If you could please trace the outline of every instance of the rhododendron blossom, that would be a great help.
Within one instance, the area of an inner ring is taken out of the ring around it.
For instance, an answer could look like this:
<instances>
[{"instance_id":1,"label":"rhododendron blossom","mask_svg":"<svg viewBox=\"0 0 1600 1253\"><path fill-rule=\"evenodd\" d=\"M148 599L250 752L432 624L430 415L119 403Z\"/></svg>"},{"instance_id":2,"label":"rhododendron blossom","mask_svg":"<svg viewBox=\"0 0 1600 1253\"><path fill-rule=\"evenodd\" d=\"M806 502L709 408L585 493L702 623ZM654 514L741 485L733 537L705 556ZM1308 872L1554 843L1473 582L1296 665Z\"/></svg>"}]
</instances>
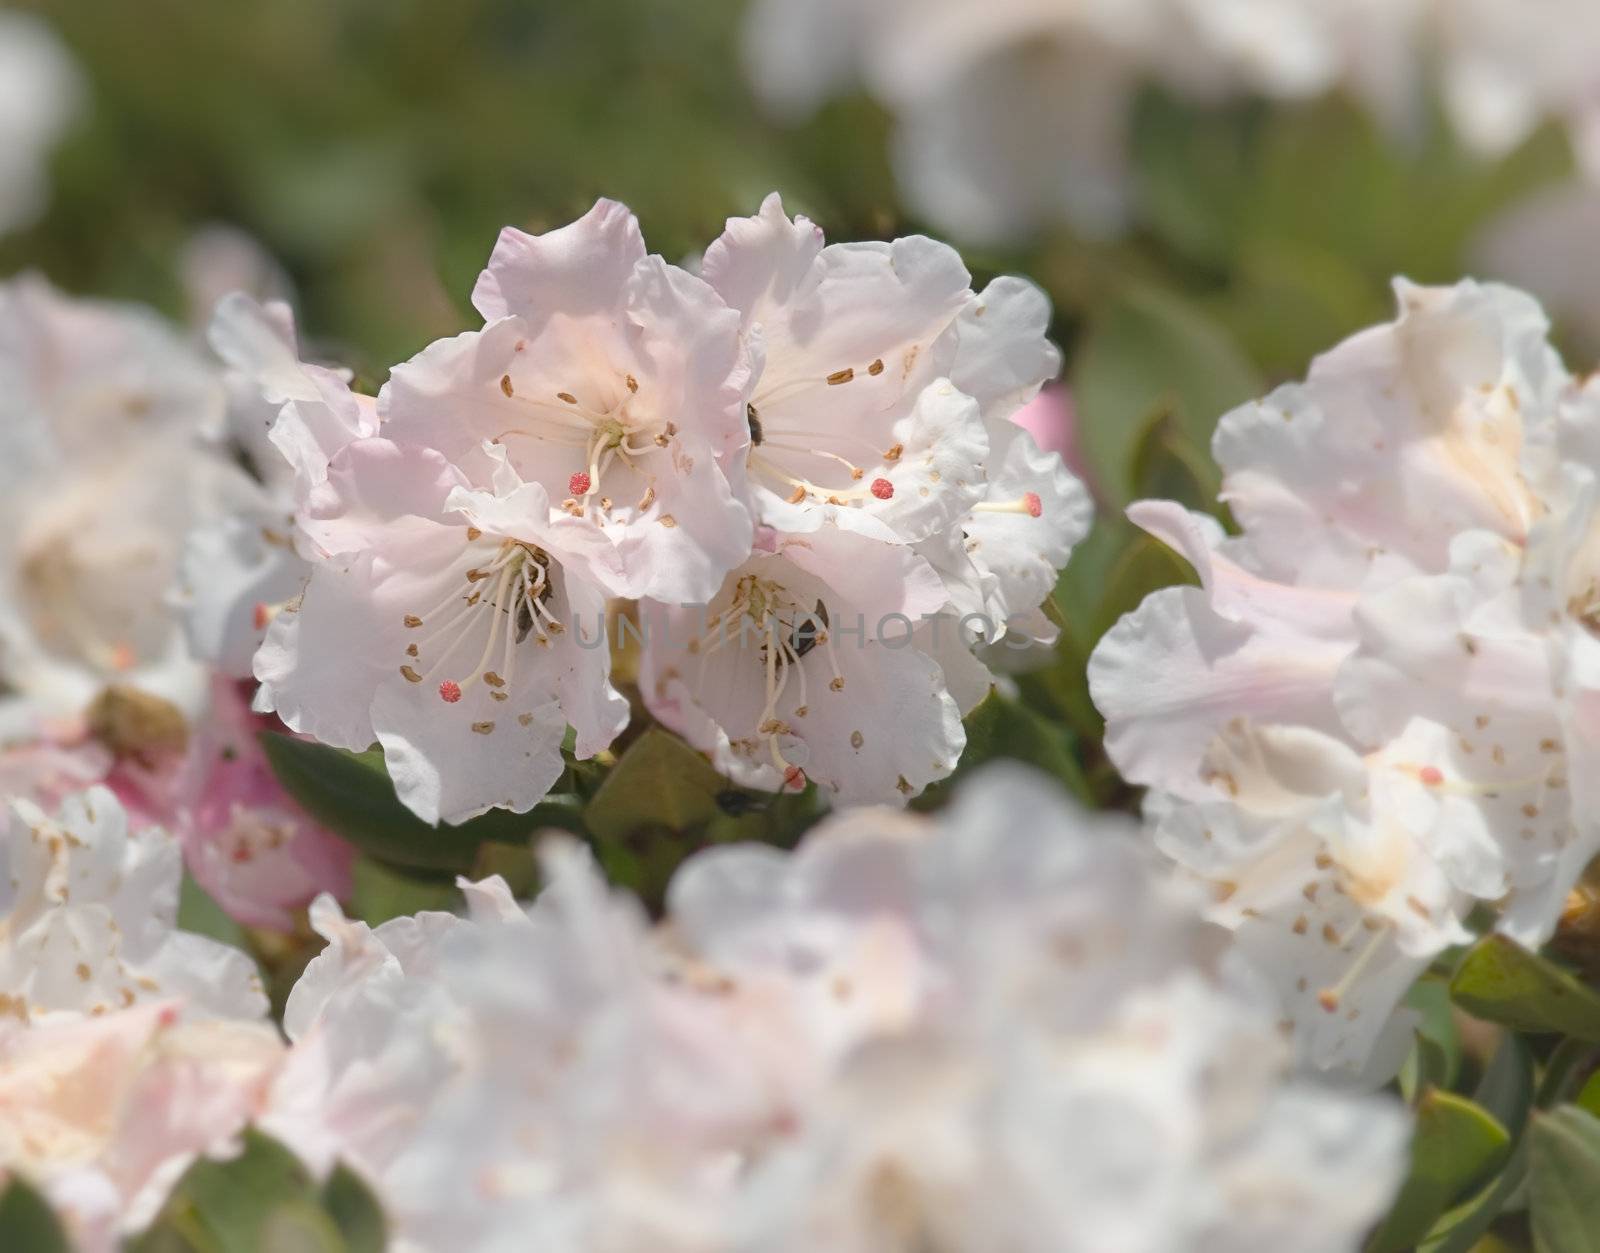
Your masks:
<instances>
[{"instance_id":1,"label":"rhododendron blossom","mask_svg":"<svg viewBox=\"0 0 1600 1253\"><path fill-rule=\"evenodd\" d=\"M1158 844L1217 890L1215 913L1274 977L1314 1064L1389 1072L1398 1062L1389 1012L1433 956L1469 937L1466 918L1483 902L1497 905L1502 928L1527 945L1549 938L1571 889L1600 842L1577 793L1593 742L1586 730L1593 570L1588 537L1600 407L1562 368L1537 305L1518 292L1470 283L1432 290L1398 283L1399 319L1357 335L1316 362L1308 378L1223 418L1214 445L1239 537L1164 502L1140 502L1129 516L1189 558L1203 586L1157 591L1104 638L1090 664L1091 689L1107 720L1107 749L1128 778L1156 789L1149 806Z\"/></svg>"},{"instance_id":2,"label":"rhododendron blossom","mask_svg":"<svg viewBox=\"0 0 1600 1253\"><path fill-rule=\"evenodd\" d=\"M1131 158L1136 100L1152 84L1196 107L1251 95L1292 102L1342 89L1361 99L1398 138L1407 138L1424 122L1429 93L1437 92L1454 127L1472 149L1486 156L1505 155L1550 117L1565 123L1585 169L1600 168L1600 74L1595 67L1600 28L1585 0L1124 0L1084 4L1071 0L1004 0L979 6L959 0L762 0L753 5L746 29L746 58L753 87L781 113L796 115L859 83L895 115L894 156L900 183L919 211L960 236L985 240L1013 238L1061 216L1084 234L1103 235L1126 227L1137 188Z\"/></svg>"},{"instance_id":3,"label":"rhododendron blossom","mask_svg":"<svg viewBox=\"0 0 1600 1253\"><path fill-rule=\"evenodd\" d=\"M78 716L109 682L130 684L193 712L204 706L207 679L186 649L179 622L165 601L175 577L185 533L195 522L223 515L249 486L242 471L196 446L222 415L221 383L204 360L148 310L66 298L38 279L22 278L0 287L0 533L0 676L27 714L57 718Z\"/></svg>"},{"instance_id":4,"label":"rhododendron blossom","mask_svg":"<svg viewBox=\"0 0 1600 1253\"><path fill-rule=\"evenodd\" d=\"M387 438L438 449L480 487L489 487L499 461L492 447L528 482L544 488L553 530L585 534L572 547L597 552L584 574L614 595L689 600L706 598L749 549L752 522L731 481L749 438L744 403L750 368L738 335L738 317L704 281L646 254L637 221L622 205L600 200L587 216L537 238L511 228L504 231L472 297L487 326L440 342L395 369L379 400Z\"/></svg>"},{"instance_id":5,"label":"rhododendron blossom","mask_svg":"<svg viewBox=\"0 0 1600 1253\"><path fill-rule=\"evenodd\" d=\"M797 535L763 532L753 557L729 575L721 592L704 609L657 606L647 615L639 685L653 714L740 783L772 790L803 787L809 778L845 804L908 798L953 769L965 741L958 714L938 664L910 644L914 623L944 606L945 594L936 572L883 526L875 537L860 523L848 530L831 526Z\"/></svg>"},{"instance_id":6,"label":"rhododendron blossom","mask_svg":"<svg viewBox=\"0 0 1600 1253\"><path fill-rule=\"evenodd\" d=\"M525 812L546 793L562 771L561 740L569 722L576 730L576 753L589 757L612 740L627 721L627 702L608 685L609 657L596 638L580 638L583 623L598 638L605 600L600 590L570 572L616 559L607 539L592 530L557 525L540 484L522 482L504 454L497 459L494 490L479 490L437 452L369 438L353 443L331 461L326 481L313 492L300 523L310 542L324 553L299 599L275 618L255 662L260 708L276 711L290 727L332 745L359 751L379 741L401 800L429 821L459 822L495 806Z\"/></svg>"},{"instance_id":7,"label":"rhododendron blossom","mask_svg":"<svg viewBox=\"0 0 1600 1253\"><path fill-rule=\"evenodd\" d=\"M844 813L810 835L796 852L740 845L701 852L681 869L668 892L668 917L653 929L636 902L607 890L581 849L556 843L545 850L547 889L524 916L494 881L470 887L471 920L424 914L369 930L320 904L314 915L331 942L291 995L288 1025L295 1044L265 1123L316 1163L342 1152L381 1192L402 1250L627 1249L884 1249L915 1234L939 1247L1166 1250L1174 1247L1355 1249L1398 1183L1405 1125L1391 1104L1284 1080L1284 1050L1267 1009L1217 968L1218 937L1118 829L1098 829L1020 772L979 779L937 823L885 809Z\"/></svg>"},{"instance_id":8,"label":"rhododendron blossom","mask_svg":"<svg viewBox=\"0 0 1600 1253\"><path fill-rule=\"evenodd\" d=\"M157 827L131 830L127 815L111 791L96 785L69 797L53 817L26 799L10 802L0 838L5 864L0 905L0 995L9 1016L28 1022L53 1022L166 999L182 1000L186 1014L197 1017L259 1018L267 1009L260 980L247 956L231 946L175 929L181 862L177 841Z\"/></svg>"}]
</instances>

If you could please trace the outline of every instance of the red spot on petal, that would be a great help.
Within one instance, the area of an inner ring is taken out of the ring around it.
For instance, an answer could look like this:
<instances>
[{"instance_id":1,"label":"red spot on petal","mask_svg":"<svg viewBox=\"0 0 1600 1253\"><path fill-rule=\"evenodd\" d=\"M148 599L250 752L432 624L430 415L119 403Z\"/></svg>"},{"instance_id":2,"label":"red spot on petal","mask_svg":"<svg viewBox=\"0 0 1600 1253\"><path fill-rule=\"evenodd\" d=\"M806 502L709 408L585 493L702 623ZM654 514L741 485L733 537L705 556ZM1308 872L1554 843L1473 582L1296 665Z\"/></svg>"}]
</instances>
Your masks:
<instances>
[{"instance_id":1,"label":"red spot on petal","mask_svg":"<svg viewBox=\"0 0 1600 1253\"><path fill-rule=\"evenodd\" d=\"M799 766L791 765L784 772L784 785L795 790L801 790L805 787L807 780L805 773Z\"/></svg>"},{"instance_id":2,"label":"red spot on petal","mask_svg":"<svg viewBox=\"0 0 1600 1253\"><path fill-rule=\"evenodd\" d=\"M591 490L592 483L591 476L586 472L580 471L573 474L569 480L569 493L578 497L585 494Z\"/></svg>"},{"instance_id":3,"label":"red spot on petal","mask_svg":"<svg viewBox=\"0 0 1600 1253\"><path fill-rule=\"evenodd\" d=\"M269 607L263 602L257 602L253 611L253 621L255 629L262 630L269 625L271 618Z\"/></svg>"},{"instance_id":4,"label":"red spot on petal","mask_svg":"<svg viewBox=\"0 0 1600 1253\"><path fill-rule=\"evenodd\" d=\"M1419 771L1419 778L1424 785L1432 787L1438 786L1444 782L1443 772L1439 768L1432 766L1424 766Z\"/></svg>"},{"instance_id":5,"label":"red spot on petal","mask_svg":"<svg viewBox=\"0 0 1600 1253\"><path fill-rule=\"evenodd\" d=\"M456 703L462 698L462 692L459 684L451 680L444 680L439 686L439 696L445 703Z\"/></svg>"},{"instance_id":6,"label":"red spot on petal","mask_svg":"<svg viewBox=\"0 0 1600 1253\"><path fill-rule=\"evenodd\" d=\"M1040 517L1042 513L1042 501L1036 492L1026 492L1023 497L1023 504L1029 516L1036 518Z\"/></svg>"},{"instance_id":7,"label":"red spot on petal","mask_svg":"<svg viewBox=\"0 0 1600 1253\"><path fill-rule=\"evenodd\" d=\"M111 651L111 663L114 669L122 672L131 669L137 664L137 656L131 645L125 642L118 642Z\"/></svg>"},{"instance_id":8,"label":"red spot on petal","mask_svg":"<svg viewBox=\"0 0 1600 1253\"><path fill-rule=\"evenodd\" d=\"M871 494L879 500L890 500L894 495L894 485L885 478L880 477L875 479L870 486Z\"/></svg>"}]
</instances>

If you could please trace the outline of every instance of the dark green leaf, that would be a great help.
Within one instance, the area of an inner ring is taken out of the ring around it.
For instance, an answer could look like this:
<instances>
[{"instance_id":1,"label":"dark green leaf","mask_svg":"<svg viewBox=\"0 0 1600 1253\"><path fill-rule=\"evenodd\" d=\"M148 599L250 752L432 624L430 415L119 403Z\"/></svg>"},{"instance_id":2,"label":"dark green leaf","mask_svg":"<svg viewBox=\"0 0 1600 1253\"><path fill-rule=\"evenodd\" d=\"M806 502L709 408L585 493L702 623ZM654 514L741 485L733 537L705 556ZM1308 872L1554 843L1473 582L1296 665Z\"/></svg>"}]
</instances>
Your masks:
<instances>
[{"instance_id":1,"label":"dark green leaf","mask_svg":"<svg viewBox=\"0 0 1600 1253\"><path fill-rule=\"evenodd\" d=\"M1532 1056L1525 1042L1515 1034L1507 1032L1482 1076L1474 1094L1474 1100L1512 1132L1520 1129L1532 1104L1534 1080Z\"/></svg>"},{"instance_id":2,"label":"dark green leaf","mask_svg":"<svg viewBox=\"0 0 1600 1253\"><path fill-rule=\"evenodd\" d=\"M497 809L460 825L435 827L423 822L401 804L385 771L382 754L374 748L358 755L280 734L264 733L260 739L279 782L313 817L375 859L410 868L464 872L472 868L478 846L485 841L523 843L543 828L556 827L572 830L581 826L574 799L554 793L525 815Z\"/></svg>"},{"instance_id":3,"label":"dark green leaf","mask_svg":"<svg viewBox=\"0 0 1600 1253\"><path fill-rule=\"evenodd\" d=\"M1488 1112L1462 1097L1435 1089L1424 1093L1417 1107L1410 1173L1387 1220L1369 1247L1369 1253L1396 1253L1416 1247L1452 1201L1483 1180L1503 1163L1509 1150L1508 1132Z\"/></svg>"},{"instance_id":4,"label":"dark green leaf","mask_svg":"<svg viewBox=\"0 0 1600 1253\"><path fill-rule=\"evenodd\" d=\"M322 1188L323 1207L338 1227L347 1253L383 1253L387 1242L387 1224L376 1198L361 1177L344 1165L335 1168Z\"/></svg>"},{"instance_id":5,"label":"dark green leaf","mask_svg":"<svg viewBox=\"0 0 1600 1253\"><path fill-rule=\"evenodd\" d=\"M1577 1106L1567 1105L1535 1116L1530 1133L1530 1200L1535 1253L1600 1253L1600 1119Z\"/></svg>"},{"instance_id":6,"label":"dark green leaf","mask_svg":"<svg viewBox=\"0 0 1600 1253\"><path fill-rule=\"evenodd\" d=\"M1501 935L1492 935L1480 941L1468 953L1453 977L1450 993L1457 1004L1474 1015L1524 1032L1561 1032L1589 1042L1600 1042L1600 996L1566 971Z\"/></svg>"},{"instance_id":7,"label":"dark green leaf","mask_svg":"<svg viewBox=\"0 0 1600 1253\"><path fill-rule=\"evenodd\" d=\"M70 1253L71 1245L60 1222L47 1202L34 1187L18 1176L13 1176L0 1195L0 1247L8 1253Z\"/></svg>"},{"instance_id":8,"label":"dark green leaf","mask_svg":"<svg viewBox=\"0 0 1600 1253\"><path fill-rule=\"evenodd\" d=\"M1429 977L1420 980L1407 993L1403 1004L1418 1013L1420 1019L1416 1034L1416 1044L1400 1075L1401 1090L1406 1100L1413 1103L1430 1087L1452 1089L1460 1068L1462 1049L1448 988L1440 979Z\"/></svg>"}]
</instances>

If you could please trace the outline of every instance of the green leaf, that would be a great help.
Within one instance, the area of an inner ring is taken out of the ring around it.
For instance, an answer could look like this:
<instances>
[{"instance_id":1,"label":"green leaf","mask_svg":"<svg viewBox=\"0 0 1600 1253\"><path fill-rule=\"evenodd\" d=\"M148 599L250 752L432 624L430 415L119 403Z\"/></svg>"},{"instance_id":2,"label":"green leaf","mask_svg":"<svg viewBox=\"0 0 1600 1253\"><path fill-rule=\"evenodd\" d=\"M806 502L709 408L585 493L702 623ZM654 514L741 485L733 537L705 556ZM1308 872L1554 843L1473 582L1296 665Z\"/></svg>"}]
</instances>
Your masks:
<instances>
[{"instance_id":1,"label":"green leaf","mask_svg":"<svg viewBox=\"0 0 1600 1253\"><path fill-rule=\"evenodd\" d=\"M382 1253L387 1244L387 1224L376 1198L361 1177L342 1164L335 1167L322 1189L322 1205L338 1227L347 1253Z\"/></svg>"},{"instance_id":2,"label":"green leaf","mask_svg":"<svg viewBox=\"0 0 1600 1253\"><path fill-rule=\"evenodd\" d=\"M1576 1099L1576 1104L1600 1119L1600 1070L1588 1077Z\"/></svg>"},{"instance_id":3,"label":"green leaf","mask_svg":"<svg viewBox=\"0 0 1600 1253\"><path fill-rule=\"evenodd\" d=\"M20 1177L13 1175L0 1198L0 1247L8 1253L70 1253L72 1246L61 1224L48 1203L34 1187Z\"/></svg>"},{"instance_id":4,"label":"green leaf","mask_svg":"<svg viewBox=\"0 0 1600 1253\"><path fill-rule=\"evenodd\" d=\"M1460 1069L1462 1049L1448 987L1438 978L1426 977L1417 982L1407 993L1403 1003L1418 1013L1420 1019L1416 1034L1416 1045L1399 1075L1404 1099L1413 1103L1430 1087L1452 1089Z\"/></svg>"},{"instance_id":5,"label":"green leaf","mask_svg":"<svg viewBox=\"0 0 1600 1253\"><path fill-rule=\"evenodd\" d=\"M584 811L584 820L591 834L600 842L623 842L640 831L666 829L680 834L708 821L718 812L716 796L730 786L705 758L674 735L657 727L646 731L626 750Z\"/></svg>"},{"instance_id":6,"label":"green leaf","mask_svg":"<svg viewBox=\"0 0 1600 1253\"><path fill-rule=\"evenodd\" d=\"M460 825L435 827L422 821L398 800L385 769L382 754L376 749L352 753L269 731L260 738L278 781L314 818L373 858L399 866L462 873L472 868L479 844L489 841L520 844L548 826L576 830L582 827L576 800L554 793L525 815L497 809Z\"/></svg>"},{"instance_id":7,"label":"green leaf","mask_svg":"<svg viewBox=\"0 0 1600 1253\"><path fill-rule=\"evenodd\" d=\"M1473 1099L1513 1133L1522 1127L1532 1103L1534 1087L1533 1057L1525 1042L1517 1035L1507 1032L1480 1079Z\"/></svg>"},{"instance_id":8,"label":"green leaf","mask_svg":"<svg viewBox=\"0 0 1600 1253\"><path fill-rule=\"evenodd\" d=\"M1531 1135L1522 1135L1500 1174L1467 1200L1442 1216L1419 1245L1419 1253L1478 1253L1480 1241L1501 1214L1513 1207L1524 1189L1528 1175ZM1583 1041L1563 1040L1545 1060L1534 1095L1534 1108L1549 1109L1569 1098L1593 1049Z\"/></svg>"},{"instance_id":9,"label":"green leaf","mask_svg":"<svg viewBox=\"0 0 1600 1253\"><path fill-rule=\"evenodd\" d=\"M1125 505L1136 495L1140 453L1156 426L1164 424L1162 439L1189 463L1209 464L1210 437L1217 421L1228 410L1263 391L1261 378L1226 333L1184 300L1153 286L1130 286L1092 321L1086 340L1073 365L1072 383L1081 439L1098 484L1114 505Z\"/></svg>"},{"instance_id":10,"label":"green leaf","mask_svg":"<svg viewBox=\"0 0 1600 1253\"><path fill-rule=\"evenodd\" d=\"M386 1244L386 1222L372 1193L358 1175L342 1165L336 1166L325 1183L319 1186L296 1157L279 1143L251 1129L243 1136L243 1150L235 1159L197 1161L180 1179L152 1227L128 1243L130 1253L381 1253Z\"/></svg>"},{"instance_id":11,"label":"green leaf","mask_svg":"<svg viewBox=\"0 0 1600 1253\"><path fill-rule=\"evenodd\" d=\"M1559 1032L1589 1042L1600 1042L1600 996L1566 971L1501 935L1490 935L1472 947L1457 970L1451 984L1451 996L1458 1005L1474 1015L1524 1032Z\"/></svg>"},{"instance_id":12,"label":"green leaf","mask_svg":"<svg viewBox=\"0 0 1600 1253\"><path fill-rule=\"evenodd\" d=\"M1511 1140L1504 1127L1485 1110L1462 1097L1435 1089L1424 1093L1417 1106L1410 1173L1384 1225L1369 1245L1368 1253L1398 1253L1416 1246L1452 1202L1488 1176L1506 1160Z\"/></svg>"},{"instance_id":13,"label":"green leaf","mask_svg":"<svg viewBox=\"0 0 1600 1253\"><path fill-rule=\"evenodd\" d=\"M1585 1110L1569 1105L1536 1115L1530 1133L1530 1202L1535 1253L1600 1253L1600 1120Z\"/></svg>"}]
</instances>

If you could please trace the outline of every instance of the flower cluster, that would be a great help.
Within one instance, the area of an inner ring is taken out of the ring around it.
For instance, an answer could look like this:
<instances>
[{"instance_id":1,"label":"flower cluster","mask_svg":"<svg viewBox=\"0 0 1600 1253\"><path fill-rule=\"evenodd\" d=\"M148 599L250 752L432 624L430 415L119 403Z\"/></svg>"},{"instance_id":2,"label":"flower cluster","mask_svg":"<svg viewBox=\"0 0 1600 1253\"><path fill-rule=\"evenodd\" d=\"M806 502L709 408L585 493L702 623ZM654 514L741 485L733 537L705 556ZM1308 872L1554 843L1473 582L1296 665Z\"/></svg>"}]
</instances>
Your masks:
<instances>
[{"instance_id":1,"label":"flower cluster","mask_svg":"<svg viewBox=\"0 0 1600 1253\"><path fill-rule=\"evenodd\" d=\"M27 801L13 801L0 817L0 856L5 886L0 909L0 1163L39 1186L69 1222L77 1248L108 1253L151 1220L186 1167L200 1154L224 1150L242 1127L265 1108L268 1085L281 1060L282 1045L265 1016L267 1002L252 964L242 951L175 928L181 867L178 843L156 827L135 830L111 791L97 785L68 797L54 817Z\"/></svg>"},{"instance_id":2,"label":"flower cluster","mask_svg":"<svg viewBox=\"0 0 1600 1253\"><path fill-rule=\"evenodd\" d=\"M248 697L224 677L248 674L251 648L234 643L230 615L249 618L262 595L290 596L304 577L291 544L292 502L240 469L242 460L273 473L261 400L250 396L182 335L146 309L66 298L34 276L0 285L0 647L0 793L51 803L94 782L112 787L142 821L163 825L181 840L194 876L237 918L252 925L293 930L291 914L320 890L345 891L349 850L309 821L274 784L256 741Z\"/></svg>"},{"instance_id":3,"label":"flower cluster","mask_svg":"<svg viewBox=\"0 0 1600 1253\"><path fill-rule=\"evenodd\" d=\"M665 920L652 927L634 900L611 893L576 845L546 847L546 891L525 914L496 880L467 886L472 918L427 913L369 929L322 901L312 915L329 944L294 988L285 1018L292 1045L262 1124L319 1166L342 1157L379 1189L402 1249L742 1250L1018 1247L1058 1250L1351 1249L1391 1195L1403 1155L1404 1121L1386 1100L1338 1095L1282 1078L1287 1054L1268 1010L1217 967L1220 935L1197 919L1185 890L1159 876L1114 820L1091 823L1027 775L1006 771L975 780L938 823L882 808L830 818L794 852L735 845L697 854L674 877Z\"/></svg>"},{"instance_id":4,"label":"flower cluster","mask_svg":"<svg viewBox=\"0 0 1600 1253\"><path fill-rule=\"evenodd\" d=\"M1504 155L1550 116L1567 123L1584 166L1600 170L1596 101L1600 96L1600 31L1585 0L1206 0L1120 0L1116 3L1019 0L977 5L961 0L756 0L746 39L751 82L777 108L792 113L814 107L821 98L859 81L896 114L895 159L905 192L922 213L963 238L1009 238L1060 215L1088 234L1102 234L1125 226L1130 200L1129 137L1136 94L1148 83L1199 103L1255 95L1295 101L1342 89L1359 96L1394 131L1417 128L1432 67L1449 116L1465 141L1483 154Z\"/></svg>"},{"instance_id":5,"label":"flower cluster","mask_svg":"<svg viewBox=\"0 0 1600 1253\"><path fill-rule=\"evenodd\" d=\"M272 503L293 508L298 551L269 563L253 517L216 536L188 573L191 586L226 585L209 618L222 656L253 655L261 708L326 744L356 750L380 743L401 800L427 821L459 822L493 807L527 811L561 775L563 737L581 759L606 747L628 722L628 703L611 683L607 602L639 601L624 625L640 640L639 687L645 707L739 784L775 791L814 783L839 802L900 801L953 770L964 744L961 715L989 689L991 660L1055 633L1040 610L1089 518L1088 496L1060 462L1010 419L1058 369L1044 296L1023 281L1000 278L979 294L954 251L925 238L826 246L819 230L772 198L710 245L699 277L647 253L635 218L606 200L576 222L538 237L506 229L472 295L485 326L436 343L394 369L374 406L349 391L344 376L296 361L291 328L241 297L225 303L212 336L234 373L276 406L268 437L293 468ZM265 589L299 576L305 588L276 602Z\"/></svg>"},{"instance_id":6,"label":"flower cluster","mask_svg":"<svg viewBox=\"0 0 1600 1253\"><path fill-rule=\"evenodd\" d=\"M1107 720L1107 750L1128 779L1153 789L1147 808L1159 846L1216 890L1212 917L1235 930L1238 945L1273 977L1312 1064L1392 1075L1408 1034L1394 1006L1436 955L1469 937L1467 915L1492 904L1503 931L1528 946L1547 940L1600 838L1587 792L1596 776L1596 487L1600 391L1563 369L1537 304L1515 290L1466 282L1448 289L1400 284L1398 319L1357 335L1316 361L1308 377L1223 418L1214 447L1238 536L1166 502L1139 502L1129 516L1189 559L1202 585L1158 591L1107 635L1090 662L1091 689Z\"/></svg>"}]
</instances>

